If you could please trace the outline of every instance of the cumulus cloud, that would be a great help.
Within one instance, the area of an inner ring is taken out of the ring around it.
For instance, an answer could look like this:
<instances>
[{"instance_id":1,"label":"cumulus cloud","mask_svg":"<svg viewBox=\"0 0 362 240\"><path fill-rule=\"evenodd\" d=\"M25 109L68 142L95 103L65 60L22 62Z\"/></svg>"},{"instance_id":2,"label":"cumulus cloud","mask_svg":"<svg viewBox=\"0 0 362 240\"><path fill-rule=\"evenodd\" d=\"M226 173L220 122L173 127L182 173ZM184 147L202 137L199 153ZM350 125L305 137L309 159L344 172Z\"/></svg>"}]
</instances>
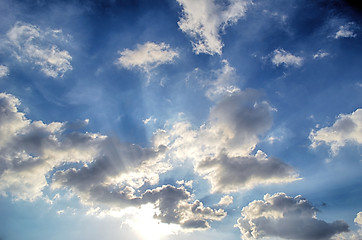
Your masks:
<instances>
[{"instance_id":1,"label":"cumulus cloud","mask_svg":"<svg viewBox=\"0 0 362 240\"><path fill-rule=\"evenodd\" d=\"M7 76L9 74L9 70L7 66L1 65L0 66L0 78Z\"/></svg>"},{"instance_id":2,"label":"cumulus cloud","mask_svg":"<svg viewBox=\"0 0 362 240\"><path fill-rule=\"evenodd\" d=\"M158 44L153 42L147 42L142 45L137 45L135 50L126 49L120 52L120 57L117 59L116 64L129 69L135 68L139 68L147 72L156 67L162 64L166 64L171 63L180 55L176 50L171 49L170 45L163 43Z\"/></svg>"},{"instance_id":3,"label":"cumulus cloud","mask_svg":"<svg viewBox=\"0 0 362 240\"><path fill-rule=\"evenodd\" d=\"M351 22L345 25L340 26L338 31L336 33L334 37L335 39L342 38L354 38L358 35L357 34L353 32L354 24L355 23Z\"/></svg>"},{"instance_id":4,"label":"cumulus cloud","mask_svg":"<svg viewBox=\"0 0 362 240\"><path fill-rule=\"evenodd\" d=\"M197 130L193 130L188 122L178 122L174 124L172 129L167 133L171 144L167 145L170 149L170 154L173 159L193 159L196 172L210 181L212 188L212 192L229 192L236 191L243 188L250 188L260 184L288 182L296 180L297 174L290 166L275 158L269 158L261 151L257 151L256 155L252 154L259 140L260 135L270 128L272 121L271 113L273 110L269 103L261 99L261 94L255 90L246 90L225 97L220 101L211 109L208 121Z\"/></svg>"},{"instance_id":5,"label":"cumulus cloud","mask_svg":"<svg viewBox=\"0 0 362 240\"><path fill-rule=\"evenodd\" d=\"M308 138L312 141L311 147L315 148L323 143L329 145L331 149L333 155L336 155L341 147L345 146L348 143L362 145L362 109L357 109L356 111L350 114L340 114L335 122L332 126L319 129L320 130L312 130Z\"/></svg>"},{"instance_id":6,"label":"cumulus cloud","mask_svg":"<svg viewBox=\"0 0 362 240\"><path fill-rule=\"evenodd\" d=\"M58 41L65 42L67 38L63 35L61 30L42 30L37 26L21 22L17 22L12 29L7 32L8 39L13 48L13 53L19 62L26 62L34 64L40 67L41 71L46 75L53 78L62 77L68 71L73 70L70 62L72 58L68 51L59 49L59 47L54 43Z\"/></svg>"},{"instance_id":7,"label":"cumulus cloud","mask_svg":"<svg viewBox=\"0 0 362 240\"><path fill-rule=\"evenodd\" d=\"M251 89L239 92L230 96L226 96L213 107L211 109L207 122L198 129L193 130L191 124L186 121L177 122L173 125L172 129L167 132L169 138L172 143L173 152L177 158L185 159L189 158L202 159L206 157L215 157L222 151L227 151L229 156L249 155L254 149L259 140L259 136L269 129L272 123L272 117L271 113L273 110L269 103L261 99L261 93L255 90Z\"/></svg>"},{"instance_id":8,"label":"cumulus cloud","mask_svg":"<svg viewBox=\"0 0 362 240\"><path fill-rule=\"evenodd\" d=\"M244 16L248 5L250 1L241 0L215 1L202 0L198 1L186 0L177 0L182 7L183 8L182 15L178 23L180 29L192 38L193 51L197 54L204 53L213 55L217 54L221 55L223 44L220 38L220 34L226 27L235 23L242 17Z\"/></svg>"},{"instance_id":9,"label":"cumulus cloud","mask_svg":"<svg viewBox=\"0 0 362 240\"><path fill-rule=\"evenodd\" d=\"M317 209L312 206L308 201L300 196L292 197L288 196L284 193L278 193L273 195L267 194L264 196L264 200L255 200L241 210L241 217L237 221L236 227L241 231L243 240L254 239L260 239L264 237L278 237L284 239L303 239L326 240L339 233L345 232L349 231L348 224L340 220L330 223L317 219Z\"/></svg>"},{"instance_id":10,"label":"cumulus cloud","mask_svg":"<svg viewBox=\"0 0 362 240\"><path fill-rule=\"evenodd\" d=\"M32 121L26 118L24 113L18 111L19 99L10 94L0 93L0 134L2 137L0 141L0 191L4 196L8 191L13 195L15 199L29 200L33 200L42 195L42 189L47 185L46 174L55 167L63 163L87 162L92 160L94 152L96 152L98 145L103 141L105 137L98 134L84 133L75 133L65 134L66 127L66 123L54 122L46 124L41 121Z\"/></svg>"},{"instance_id":11,"label":"cumulus cloud","mask_svg":"<svg viewBox=\"0 0 362 240\"><path fill-rule=\"evenodd\" d=\"M354 222L358 227L359 228L355 231L353 231L346 233L341 233L336 235L331 238L334 240L358 240L362 239L362 212L358 212L356 218L355 216Z\"/></svg>"},{"instance_id":12,"label":"cumulus cloud","mask_svg":"<svg viewBox=\"0 0 362 240\"><path fill-rule=\"evenodd\" d=\"M297 174L293 168L276 158L269 158L265 157L261 158L251 156L237 157L229 157L225 154L221 154L215 158L207 158L199 162L196 168L198 172L202 174L210 181L213 191L218 192L232 192L240 189L251 188L261 184L281 183L290 182L297 180Z\"/></svg>"},{"instance_id":13,"label":"cumulus cloud","mask_svg":"<svg viewBox=\"0 0 362 240\"><path fill-rule=\"evenodd\" d=\"M209 221L220 221L227 215L225 211L221 209L213 209L209 207L205 207L199 200L192 201L192 195L182 186L177 188L171 185L165 185L152 189L148 189L139 196L135 196L135 190L129 186L121 188L114 186L100 184L98 185L93 185L85 191L84 189L74 189L81 198L83 203L90 206L101 206L105 208L116 208L139 207L148 204L153 204L158 210L154 215L154 217L164 223L173 224L177 224L184 229L195 230L201 230L208 229L210 226Z\"/></svg>"},{"instance_id":14,"label":"cumulus cloud","mask_svg":"<svg viewBox=\"0 0 362 240\"><path fill-rule=\"evenodd\" d=\"M142 197L142 201L151 202L156 202L159 208L161 213L155 217L158 218L163 222L168 223L176 223L181 225L181 227L189 229L205 229L210 228L209 221L219 221L223 219L226 215L225 211L221 209L216 210L209 207L205 207L201 201L197 200L190 203L191 197L189 192L182 187L178 188L168 185L162 187L151 190L145 192Z\"/></svg>"},{"instance_id":15,"label":"cumulus cloud","mask_svg":"<svg viewBox=\"0 0 362 240\"><path fill-rule=\"evenodd\" d=\"M278 66L283 65L287 67L292 66L298 67L302 65L303 61L303 58L298 56L296 56L288 52L281 48L282 49L275 49L273 53L271 55L271 60L274 65Z\"/></svg>"},{"instance_id":16,"label":"cumulus cloud","mask_svg":"<svg viewBox=\"0 0 362 240\"><path fill-rule=\"evenodd\" d=\"M225 197L224 195L216 205L221 206L227 206L233 203L233 197L229 195L225 195Z\"/></svg>"}]
</instances>

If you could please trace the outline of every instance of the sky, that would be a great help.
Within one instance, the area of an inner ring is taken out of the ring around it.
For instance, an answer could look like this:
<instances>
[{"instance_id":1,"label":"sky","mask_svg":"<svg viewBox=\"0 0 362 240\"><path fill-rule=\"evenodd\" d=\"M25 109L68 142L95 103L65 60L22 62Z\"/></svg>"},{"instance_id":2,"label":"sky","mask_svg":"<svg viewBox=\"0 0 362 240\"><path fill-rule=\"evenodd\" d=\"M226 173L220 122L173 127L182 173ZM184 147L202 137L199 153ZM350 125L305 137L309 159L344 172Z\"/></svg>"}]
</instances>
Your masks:
<instances>
[{"instance_id":1,"label":"sky","mask_svg":"<svg viewBox=\"0 0 362 240\"><path fill-rule=\"evenodd\" d=\"M0 240L35 239L58 240L62 239L157 240L269 239L326 240L362 240L362 7L353 0L136 0L92 0L36 1L0 0Z\"/></svg>"}]
</instances>

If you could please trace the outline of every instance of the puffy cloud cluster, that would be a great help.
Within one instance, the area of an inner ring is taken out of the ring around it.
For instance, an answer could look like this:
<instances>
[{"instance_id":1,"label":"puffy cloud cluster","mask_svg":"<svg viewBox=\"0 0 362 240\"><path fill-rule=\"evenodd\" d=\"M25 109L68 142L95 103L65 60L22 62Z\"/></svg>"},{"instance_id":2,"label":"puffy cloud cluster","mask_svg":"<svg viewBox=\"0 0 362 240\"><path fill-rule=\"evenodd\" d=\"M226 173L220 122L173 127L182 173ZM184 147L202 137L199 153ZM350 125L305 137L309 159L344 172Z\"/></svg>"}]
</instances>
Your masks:
<instances>
[{"instance_id":1,"label":"puffy cloud cluster","mask_svg":"<svg viewBox=\"0 0 362 240\"><path fill-rule=\"evenodd\" d=\"M9 74L9 70L7 66L1 65L0 66L0 78L7 76Z\"/></svg>"},{"instance_id":2,"label":"puffy cloud cluster","mask_svg":"<svg viewBox=\"0 0 362 240\"><path fill-rule=\"evenodd\" d=\"M316 218L317 209L312 206L308 201L300 196L292 197L288 196L284 193L278 193L273 195L267 194L264 196L264 200L256 200L252 202L247 206L242 209L241 213L242 217L238 219L237 224L234 226L239 228L242 234L242 239L246 240L251 239L260 239L264 237L278 237L284 239L311 239L318 240L329 239L336 234L349 231L348 226L344 221L336 221L329 223Z\"/></svg>"},{"instance_id":3,"label":"puffy cloud cluster","mask_svg":"<svg viewBox=\"0 0 362 240\"><path fill-rule=\"evenodd\" d=\"M272 52L272 56L271 60L274 65L278 66L283 65L287 67L292 66L298 67L302 65L303 61L303 58L298 56L296 56L288 52L283 49L275 49L273 53Z\"/></svg>"},{"instance_id":4,"label":"puffy cloud cluster","mask_svg":"<svg viewBox=\"0 0 362 240\"><path fill-rule=\"evenodd\" d=\"M353 28L354 24L355 23L351 22L345 25L340 26L339 29L336 33L334 37L335 39L342 38L354 38L358 35L357 34L353 32Z\"/></svg>"},{"instance_id":5,"label":"puffy cloud cluster","mask_svg":"<svg viewBox=\"0 0 362 240\"><path fill-rule=\"evenodd\" d=\"M135 144L123 143L114 138L92 133L82 133L71 131L74 125L81 126L88 123L88 120L74 124L55 122L47 124L40 121L32 121L26 118L25 114L17 109L21 101L10 94L0 93L0 133L2 137L0 141L0 193L4 195L11 194L16 200L33 200L42 196L42 192L50 181L52 190L63 188L69 189L78 196L83 204L90 206L103 206L107 208L115 208L136 207L152 203L160 210L155 217L166 223L175 223L186 229L206 229L210 227L209 221L219 221L227 215L222 209L217 210L204 206L202 202L193 199L192 195L182 186L178 188L169 185L147 190L141 194L135 195L136 190L147 183L151 185L157 184L159 180L159 174L170 169L170 165L164 159L166 147L160 144L150 148L143 148Z\"/></svg>"},{"instance_id":6,"label":"puffy cloud cluster","mask_svg":"<svg viewBox=\"0 0 362 240\"><path fill-rule=\"evenodd\" d=\"M66 134L66 123L54 122L47 124L40 121L31 121L25 117L24 113L18 111L19 99L9 94L0 93L0 135L2 136L0 142L0 190L2 194L9 192L17 199L32 200L42 195L42 189L47 185L46 174L55 167L65 163L90 162L100 143L104 141L105 136L97 134L85 133L72 133Z\"/></svg>"},{"instance_id":7,"label":"puffy cloud cluster","mask_svg":"<svg viewBox=\"0 0 362 240\"><path fill-rule=\"evenodd\" d=\"M245 188L250 188L260 184L279 183L293 181L297 179L297 174L292 167L275 158L268 158L265 153L259 150L256 154L251 154L255 149L261 135L270 128L272 121L271 113L273 110L269 103L261 99L261 94L255 90L248 90L238 92L234 94L225 96L210 110L208 121L197 130L193 130L188 122L177 122L173 127L166 135L170 141L169 147L172 158L183 159L193 159L196 172L210 181L212 188L212 192L230 192Z\"/></svg>"},{"instance_id":8,"label":"puffy cloud cluster","mask_svg":"<svg viewBox=\"0 0 362 240\"><path fill-rule=\"evenodd\" d=\"M188 0L177 0L183 9L183 14L178 24L181 30L188 34L193 39L192 41L193 49L196 54L204 53L213 55L217 54L221 55L223 44L220 38L220 34L226 27L235 23L242 17L244 16L248 5L251 1L241 0L215 1L203 0L198 1Z\"/></svg>"},{"instance_id":9,"label":"puffy cloud cluster","mask_svg":"<svg viewBox=\"0 0 362 240\"><path fill-rule=\"evenodd\" d=\"M124 67L129 69L134 68L139 68L147 72L152 69L162 64L172 63L180 54L175 50L171 49L169 45L165 43L158 44L153 42L147 42L141 45L137 45L135 50L126 49L120 52L121 56L117 59L116 64Z\"/></svg>"},{"instance_id":10,"label":"puffy cloud cluster","mask_svg":"<svg viewBox=\"0 0 362 240\"><path fill-rule=\"evenodd\" d=\"M330 146L332 154L336 155L341 147L345 146L347 143L358 144L362 144L362 109L357 109L356 111L350 114L340 114L335 122L332 126L319 129L320 130L312 130L309 136L312 143L311 145L314 149L321 144L324 143Z\"/></svg>"},{"instance_id":11,"label":"puffy cloud cluster","mask_svg":"<svg viewBox=\"0 0 362 240\"><path fill-rule=\"evenodd\" d=\"M70 62L72 58L68 51L64 50L60 50L58 46L53 43L59 41L64 42L65 40L61 30L48 30L44 31L40 29L37 26L21 22L17 22L12 29L7 32L7 36L10 43L13 47L13 53L20 62L28 62L39 66L42 72L46 75L53 78L62 77L68 71L73 69Z\"/></svg>"}]
</instances>

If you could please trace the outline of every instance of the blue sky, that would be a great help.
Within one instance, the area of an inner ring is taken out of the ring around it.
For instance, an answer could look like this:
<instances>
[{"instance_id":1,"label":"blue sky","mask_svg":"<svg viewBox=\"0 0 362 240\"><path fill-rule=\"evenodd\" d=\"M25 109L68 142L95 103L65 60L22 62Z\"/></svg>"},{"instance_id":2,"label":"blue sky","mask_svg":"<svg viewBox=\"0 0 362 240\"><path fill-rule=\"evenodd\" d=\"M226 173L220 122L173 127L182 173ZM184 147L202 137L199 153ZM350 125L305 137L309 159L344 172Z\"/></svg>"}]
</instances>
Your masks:
<instances>
[{"instance_id":1,"label":"blue sky","mask_svg":"<svg viewBox=\"0 0 362 240\"><path fill-rule=\"evenodd\" d=\"M0 233L0 239L131 239L144 240L177 239L362 239L362 108L362 30L362 9L355 1L327 0L310 1L302 0L249 1L245 0L174 0L34 1L0 0Z\"/></svg>"}]
</instances>

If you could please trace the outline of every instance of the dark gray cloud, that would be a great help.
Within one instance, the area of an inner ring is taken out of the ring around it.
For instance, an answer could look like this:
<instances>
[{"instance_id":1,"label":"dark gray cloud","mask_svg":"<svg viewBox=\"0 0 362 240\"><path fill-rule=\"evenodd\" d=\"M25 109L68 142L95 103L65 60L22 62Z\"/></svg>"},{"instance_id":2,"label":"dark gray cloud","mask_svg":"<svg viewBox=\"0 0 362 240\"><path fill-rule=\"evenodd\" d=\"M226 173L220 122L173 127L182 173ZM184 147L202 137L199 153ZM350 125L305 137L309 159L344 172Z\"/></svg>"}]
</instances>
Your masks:
<instances>
[{"instance_id":1,"label":"dark gray cloud","mask_svg":"<svg viewBox=\"0 0 362 240\"><path fill-rule=\"evenodd\" d=\"M220 192L225 192L236 191L243 188L250 188L260 184L265 184L287 182L295 181L297 178L297 174L293 168L285 163L276 158L259 158L254 156L236 157L228 157L226 154L222 153L215 158L207 158L199 162L196 167L197 171L201 173L206 172L206 177L211 183L213 191Z\"/></svg>"},{"instance_id":2,"label":"dark gray cloud","mask_svg":"<svg viewBox=\"0 0 362 240\"><path fill-rule=\"evenodd\" d=\"M249 89L248 90L231 95L226 97L219 102L216 106L211 109L210 116L210 120L218 124L225 125L237 134L243 134L248 135L253 134L257 135L262 133L271 127L272 120L271 111L271 107L268 102L261 100L261 94L258 90Z\"/></svg>"},{"instance_id":3,"label":"dark gray cloud","mask_svg":"<svg viewBox=\"0 0 362 240\"><path fill-rule=\"evenodd\" d=\"M133 188L127 186L122 188L116 188L113 186L99 185L95 185L87 189L73 189L81 199L83 204L93 206L100 206L105 209L112 208L139 207L146 204L153 204L159 210L153 217L164 223L171 223L180 225L182 228L186 228L191 230L200 229L208 229L210 226L209 221L220 221L226 216L226 212L221 209L216 210L209 207L204 207L203 203L198 200L192 202L192 195L183 187L177 187L170 185L165 185L152 189L147 190L137 197Z\"/></svg>"},{"instance_id":4,"label":"dark gray cloud","mask_svg":"<svg viewBox=\"0 0 362 240\"><path fill-rule=\"evenodd\" d=\"M104 184L109 179L115 177L123 173L126 173L135 169L136 168L141 168L145 162L157 161L156 157L166 149L161 145L158 150L143 148L137 145L125 143L120 143L116 138L107 138L100 146L99 152L97 153L98 157L92 162L80 168L81 169L71 168L66 170L55 172L53 179L53 184L59 186L74 187L80 189L85 189L90 188L94 185Z\"/></svg>"},{"instance_id":5,"label":"dark gray cloud","mask_svg":"<svg viewBox=\"0 0 362 240\"><path fill-rule=\"evenodd\" d=\"M265 237L277 237L285 239L298 239L325 240L329 239L336 234L349 231L348 225L343 221L335 221L330 223L317 219L317 209L312 206L308 201L300 196L292 197L287 196L285 193L279 193L272 195L266 194L263 200L256 200L252 202L247 206L242 209L241 213L242 217L238 219L237 224L234 226L239 228L242 234L242 239L259 239Z\"/></svg>"}]
</instances>

